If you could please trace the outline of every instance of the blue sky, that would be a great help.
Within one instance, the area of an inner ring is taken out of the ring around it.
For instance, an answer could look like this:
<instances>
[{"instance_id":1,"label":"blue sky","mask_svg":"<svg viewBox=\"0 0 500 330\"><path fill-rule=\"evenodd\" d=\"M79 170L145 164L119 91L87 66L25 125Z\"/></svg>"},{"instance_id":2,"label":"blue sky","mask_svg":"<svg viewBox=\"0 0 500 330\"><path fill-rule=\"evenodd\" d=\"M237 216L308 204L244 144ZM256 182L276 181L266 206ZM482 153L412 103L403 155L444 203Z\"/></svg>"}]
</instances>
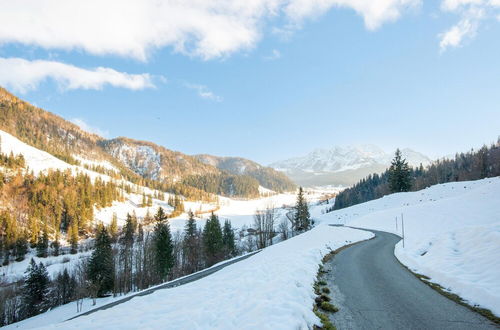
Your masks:
<instances>
[{"instance_id":1,"label":"blue sky","mask_svg":"<svg viewBox=\"0 0 500 330\"><path fill-rule=\"evenodd\" d=\"M306 2L298 0L258 0L252 8L227 7L231 1L214 1L210 9L196 1L180 9L164 8L137 21L128 17L147 1L131 3L132 13L86 15L83 7L75 24L69 9L59 7L48 15L32 1L24 0L24 7L6 2L1 5L9 15L0 18L7 23L0 27L0 84L28 101L109 137L122 136L151 141L189 154L206 153L227 156L243 156L265 164L281 159L306 153L315 148L349 144L376 144L389 151L399 147L409 147L435 157L454 153L492 142L500 135L500 2L493 0L445 0L441 2L413 0L335 0ZM92 14L99 9L99 1L83 3ZM169 13L178 9L181 17L161 16L164 9Z\"/></svg>"}]
</instances>

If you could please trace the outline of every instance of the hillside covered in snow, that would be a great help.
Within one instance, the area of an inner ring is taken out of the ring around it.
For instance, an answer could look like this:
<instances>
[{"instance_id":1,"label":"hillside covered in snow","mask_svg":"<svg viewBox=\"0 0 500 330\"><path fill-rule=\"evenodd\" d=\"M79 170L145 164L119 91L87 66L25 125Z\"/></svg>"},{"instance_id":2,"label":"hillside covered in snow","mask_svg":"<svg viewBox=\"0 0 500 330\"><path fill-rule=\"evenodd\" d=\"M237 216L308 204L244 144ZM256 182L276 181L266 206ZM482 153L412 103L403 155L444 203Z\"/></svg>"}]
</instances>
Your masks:
<instances>
[{"instance_id":1,"label":"hillside covered in snow","mask_svg":"<svg viewBox=\"0 0 500 330\"><path fill-rule=\"evenodd\" d=\"M456 182L436 185L420 191L391 194L379 199L317 216L322 223L339 224L355 227L386 231L402 236L402 217L404 221L405 247L401 241L396 245L395 254L400 261L415 272L429 277L431 282L435 282L466 300L472 305L478 305L500 315L500 188L500 176L474 181Z\"/></svg>"}]
</instances>

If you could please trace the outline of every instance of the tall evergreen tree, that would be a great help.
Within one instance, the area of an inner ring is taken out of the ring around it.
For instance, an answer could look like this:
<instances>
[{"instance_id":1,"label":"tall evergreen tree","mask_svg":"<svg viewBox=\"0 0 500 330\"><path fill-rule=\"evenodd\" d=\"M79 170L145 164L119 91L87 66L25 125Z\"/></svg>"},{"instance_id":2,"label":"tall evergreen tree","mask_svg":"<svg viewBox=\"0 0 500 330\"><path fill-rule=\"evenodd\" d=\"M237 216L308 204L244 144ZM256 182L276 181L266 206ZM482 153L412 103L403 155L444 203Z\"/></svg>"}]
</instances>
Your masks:
<instances>
[{"instance_id":1,"label":"tall evergreen tree","mask_svg":"<svg viewBox=\"0 0 500 330\"><path fill-rule=\"evenodd\" d=\"M199 267L200 251L200 245L198 232L193 212L190 211L188 214L189 217L186 223L185 227L183 245L184 265L184 269L186 273L191 273L197 271Z\"/></svg>"},{"instance_id":2,"label":"tall evergreen tree","mask_svg":"<svg viewBox=\"0 0 500 330\"><path fill-rule=\"evenodd\" d=\"M95 295L98 297L103 297L114 288L115 270L113 254L111 244L111 240L106 227L100 224L97 229L97 233L95 239L94 250L90 258L88 268L88 277L95 291Z\"/></svg>"},{"instance_id":3,"label":"tall evergreen tree","mask_svg":"<svg viewBox=\"0 0 500 330\"><path fill-rule=\"evenodd\" d=\"M298 193L296 205L294 209L293 225L293 229L297 231L308 230L311 225L311 221L307 201L305 200L303 188L301 186Z\"/></svg>"},{"instance_id":4,"label":"tall evergreen tree","mask_svg":"<svg viewBox=\"0 0 500 330\"><path fill-rule=\"evenodd\" d=\"M24 309L26 317L30 317L41 313L47 310L49 306L48 302L49 294L49 288L50 280L45 266L41 263L38 266L32 257L28 267L25 273L23 289L22 287Z\"/></svg>"},{"instance_id":5,"label":"tall evergreen tree","mask_svg":"<svg viewBox=\"0 0 500 330\"><path fill-rule=\"evenodd\" d=\"M207 266L211 266L216 263L223 259L224 251L223 237L219 219L213 212L210 217L207 221L203 230L203 242L206 259Z\"/></svg>"},{"instance_id":6,"label":"tall evergreen tree","mask_svg":"<svg viewBox=\"0 0 500 330\"><path fill-rule=\"evenodd\" d=\"M129 214L127 214L127 218L120 241L121 248L120 251L120 261L123 270L122 283L121 287L127 292L131 292L133 283L132 282L132 271L134 236L136 223L133 217Z\"/></svg>"},{"instance_id":7,"label":"tall evergreen tree","mask_svg":"<svg viewBox=\"0 0 500 330\"><path fill-rule=\"evenodd\" d=\"M109 226L109 235L110 233L112 243L116 243L116 242L118 238L118 223L117 214L114 212L112 216L112 220Z\"/></svg>"},{"instance_id":8,"label":"tall evergreen tree","mask_svg":"<svg viewBox=\"0 0 500 330\"><path fill-rule=\"evenodd\" d=\"M42 236L39 237L39 240L37 246L37 257L47 258L48 254L49 240L48 233L48 229L46 224L44 228Z\"/></svg>"},{"instance_id":9,"label":"tall evergreen tree","mask_svg":"<svg viewBox=\"0 0 500 330\"><path fill-rule=\"evenodd\" d=\"M225 251L226 257L232 257L236 256L236 252L235 237L234 232L232 228L231 223L227 218L224 223L223 230L223 243Z\"/></svg>"},{"instance_id":10,"label":"tall evergreen tree","mask_svg":"<svg viewBox=\"0 0 500 330\"><path fill-rule=\"evenodd\" d=\"M391 163L389 170L389 185L391 192L405 192L411 190L412 180L412 173L410 168L406 160L402 158L401 150L397 149L395 153L395 156Z\"/></svg>"},{"instance_id":11,"label":"tall evergreen tree","mask_svg":"<svg viewBox=\"0 0 500 330\"><path fill-rule=\"evenodd\" d=\"M79 238L77 221L73 220L69 227L68 232L70 247L70 253L75 255L78 251L78 242Z\"/></svg>"},{"instance_id":12,"label":"tall evergreen tree","mask_svg":"<svg viewBox=\"0 0 500 330\"><path fill-rule=\"evenodd\" d=\"M166 218L166 214L163 213L163 209L160 207L156 216L157 222L154 229L154 256L157 276L158 275L160 281L165 281L174 265L174 248L168 220Z\"/></svg>"},{"instance_id":13,"label":"tall evergreen tree","mask_svg":"<svg viewBox=\"0 0 500 330\"><path fill-rule=\"evenodd\" d=\"M58 274L55 280L55 294L56 304L59 305L67 304L73 300L75 296L77 286L77 282L75 277L71 276L66 268L65 268L63 272Z\"/></svg>"}]
</instances>

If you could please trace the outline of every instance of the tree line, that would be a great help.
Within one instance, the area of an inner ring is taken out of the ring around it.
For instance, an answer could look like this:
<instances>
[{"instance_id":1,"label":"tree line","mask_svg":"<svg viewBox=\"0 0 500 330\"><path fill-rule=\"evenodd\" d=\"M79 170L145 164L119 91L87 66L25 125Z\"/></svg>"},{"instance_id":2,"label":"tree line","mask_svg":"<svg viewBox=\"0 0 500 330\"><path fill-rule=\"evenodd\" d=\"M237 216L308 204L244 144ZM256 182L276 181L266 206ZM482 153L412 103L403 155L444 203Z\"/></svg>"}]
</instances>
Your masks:
<instances>
[{"instance_id":1,"label":"tree line","mask_svg":"<svg viewBox=\"0 0 500 330\"><path fill-rule=\"evenodd\" d=\"M134 215L127 215L126 223L118 234L111 226L105 226L101 224L97 226L93 252L87 260L83 260L73 269L69 271L66 269L51 279L43 263L36 264L32 258L21 284L8 289L0 290L0 326L8 324L45 312L50 308L88 297L94 298L121 294L145 289L156 284L195 272L237 255L239 251L236 246L234 231L230 221L226 220L222 225L217 215L212 214L202 229L197 226L194 215L191 211L183 232L171 233L167 213L160 207L154 217L154 229L150 232L145 232L143 226Z\"/></svg>"},{"instance_id":2,"label":"tree line","mask_svg":"<svg viewBox=\"0 0 500 330\"><path fill-rule=\"evenodd\" d=\"M454 159L442 159L434 162L425 168L421 165L415 168L410 167L402 157L398 149L390 168L381 174L373 174L361 180L352 187L343 191L336 197L334 206L329 211L340 209L371 200L379 198L390 193L406 191L417 191L436 184L461 181L477 180L489 177L500 176L500 137L498 141L490 146L484 146L476 151L472 150L468 152L456 154Z\"/></svg>"}]
</instances>

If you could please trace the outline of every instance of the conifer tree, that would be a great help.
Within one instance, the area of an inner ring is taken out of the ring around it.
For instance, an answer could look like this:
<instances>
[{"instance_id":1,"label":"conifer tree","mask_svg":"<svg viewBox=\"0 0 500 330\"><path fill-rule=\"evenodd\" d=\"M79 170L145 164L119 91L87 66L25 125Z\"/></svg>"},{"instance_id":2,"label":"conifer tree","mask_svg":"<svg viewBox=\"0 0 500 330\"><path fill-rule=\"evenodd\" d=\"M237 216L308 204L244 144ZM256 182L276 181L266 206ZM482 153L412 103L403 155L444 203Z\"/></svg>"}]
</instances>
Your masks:
<instances>
[{"instance_id":1,"label":"conifer tree","mask_svg":"<svg viewBox=\"0 0 500 330\"><path fill-rule=\"evenodd\" d=\"M154 256L157 276L158 275L160 281L165 281L174 265L174 249L168 220L161 207L160 207L155 217L157 221L154 230Z\"/></svg>"},{"instance_id":2,"label":"conifer tree","mask_svg":"<svg viewBox=\"0 0 500 330\"><path fill-rule=\"evenodd\" d=\"M49 240L48 233L48 229L46 224L44 227L43 235L39 237L39 240L37 246L37 257L46 258L48 255Z\"/></svg>"},{"instance_id":3,"label":"conifer tree","mask_svg":"<svg viewBox=\"0 0 500 330\"><path fill-rule=\"evenodd\" d=\"M70 253L75 255L78 251L78 241L79 239L77 222L74 220L71 224L67 233L69 237L70 247Z\"/></svg>"},{"instance_id":4,"label":"conifer tree","mask_svg":"<svg viewBox=\"0 0 500 330\"><path fill-rule=\"evenodd\" d=\"M26 317L30 317L44 312L49 307L48 300L49 288L50 280L45 266L41 263L38 266L32 258L25 273L23 289L22 287L24 308Z\"/></svg>"},{"instance_id":5,"label":"conifer tree","mask_svg":"<svg viewBox=\"0 0 500 330\"><path fill-rule=\"evenodd\" d=\"M53 254L54 256L58 256L60 251L60 234L59 230L56 230L56 234L55 239L51 244L51 245L53 249Z\"/></svg>"},{"instance_id":6,"label":"conifer tree","mask_svg":"<svg viewBox=\"0 0 500 330\"><path fill-rule=\"evenodd\" d=\"M151 195L148 195L147 201L147 205L148 207L152 207L153 205L153 200Z\"/></svg>"},{"instance_id":7,"label":"conifer tree","mask_svg":"<svg viewBox=\"0 0 500 330\"><path fill-rule=\"evenodd\" d=\"M207 221L203 230L203 240L204 248L206 259L207 266L211 266L216 263L222 260L224 252L223 236L219 220L217 216L213 212L210 217Z\"/></svg>"},{"instance_id":8,"label":"conifer tree","mask_svg":"<svg viewBox=\"0 0 500 330\"><path fill-rule=\"evenodd\" d=\"M227 218L224 223L223 230L223 243L226 255L226 257L232 257L236 256L235 236L232 228L231 223Z\"/></svg>"},{"instance_id":9,"label":"conifer tree","mask_svg":"<svg viewBox=\"0 0 500 330\"><path fill-rule=\"evenodd\" d=\"M411 170L406 160L402 158L401 150L397 149L395 153L395 156L391 163L389 170L389 185L391 192L405 192L410 190L412 183Z\"/></svg>"},{"instance_id":10,"label":"conifer tree","mask_svg":"<svg viewBox=\"0 0 500 330\"><path fill-rule=\"evenodd\" d=\"M122 288L127 292L132 291L132 264L135 227L136 225L134 218L129 214L127 214L127 218L125 226L123 227L122 234L120 241L121 248L120 251L120 262L123 266L123 284Z\"/></svg>"},{"instance_id":11,"label":"conifer tree","mask_svg":"<svg viewBox=\"0 0 500 330\"><path fill-rule=\"evenodd\" d=\"M185 227L183 244L184 264L184 269L187 273L191 273L198 270L199 259L200 255L199 251L200 251L199 237L197 229L196 223L193 212L190 211L188 214L189 217L186 223Z\"/></svg>"},{"instance_id":12,"label":"conifer tree","mask_svg":"<svg viewBox=\"0 0 500 330\"><path fill-rule=\"evenodd\" d=\"M96 297L103 297L114 288L115 269L114 262L113 253L111 245L111 240L106 227L101 224L97 227L97 232L95 240L94 250L90 258L88 268L88 277L95 290Z\"/></svg>"},{"instance_id":13,"label":"conifer tree","mask_svg":"<svg viewBox=\"0 0 500 330\"><path fill-rule=\"evenodd\" d=\"M307 230L310 228L311 222L307 201L305 199L303 189L301 186L297 196L297 200L294 212L293 225L293 229L297 231Z\"/></svg>"},{"instance_id":14,"label":"conifer tree","mask_svg":"<svg viewBox=\"0 0 500 330\"><path fill-rule=\"evenodd\" d=\"M26 238L25 235L21 235L16 239L15 246L15 254L16 258L15 260L19 262L25 259L25 256L28 250L28 243Z\"/></svg>"},{"instance_id":15,"label":"conifer tree","mask_svg":"<svg viewBox=\"0 0 500 330\"><path fill-rule=\"evenodd\" d=\"M55 288L54 292L56 300L56 305L61 305L66 304L70 302L74 299L76 293L77 283L75 278L69 274L68 270L65 268L63 272L58 274L55 280Z\"/></svg>"},{"instance_id":16,"label":"conifer tree","mask_svg":"<svg viewBox=\"0 0 500 330\"><path fill-rule=\"evenodd\" d=\"M116 242L118 238L118 223L117 214L114 212L112 216L112 220L109 226L109 231L112 243L116 243Z\"/></svg>"},{"instance_id":17,"label":"conifer tree","mask_svg":"<svg viewBox=\"0 0 500 330\"><path fill-rule=\"evenodd\" d=\"M143 191L142 198L141 207L145 207L147 206L147 202L145 193Z\"/></svg>"}]
</instances>

